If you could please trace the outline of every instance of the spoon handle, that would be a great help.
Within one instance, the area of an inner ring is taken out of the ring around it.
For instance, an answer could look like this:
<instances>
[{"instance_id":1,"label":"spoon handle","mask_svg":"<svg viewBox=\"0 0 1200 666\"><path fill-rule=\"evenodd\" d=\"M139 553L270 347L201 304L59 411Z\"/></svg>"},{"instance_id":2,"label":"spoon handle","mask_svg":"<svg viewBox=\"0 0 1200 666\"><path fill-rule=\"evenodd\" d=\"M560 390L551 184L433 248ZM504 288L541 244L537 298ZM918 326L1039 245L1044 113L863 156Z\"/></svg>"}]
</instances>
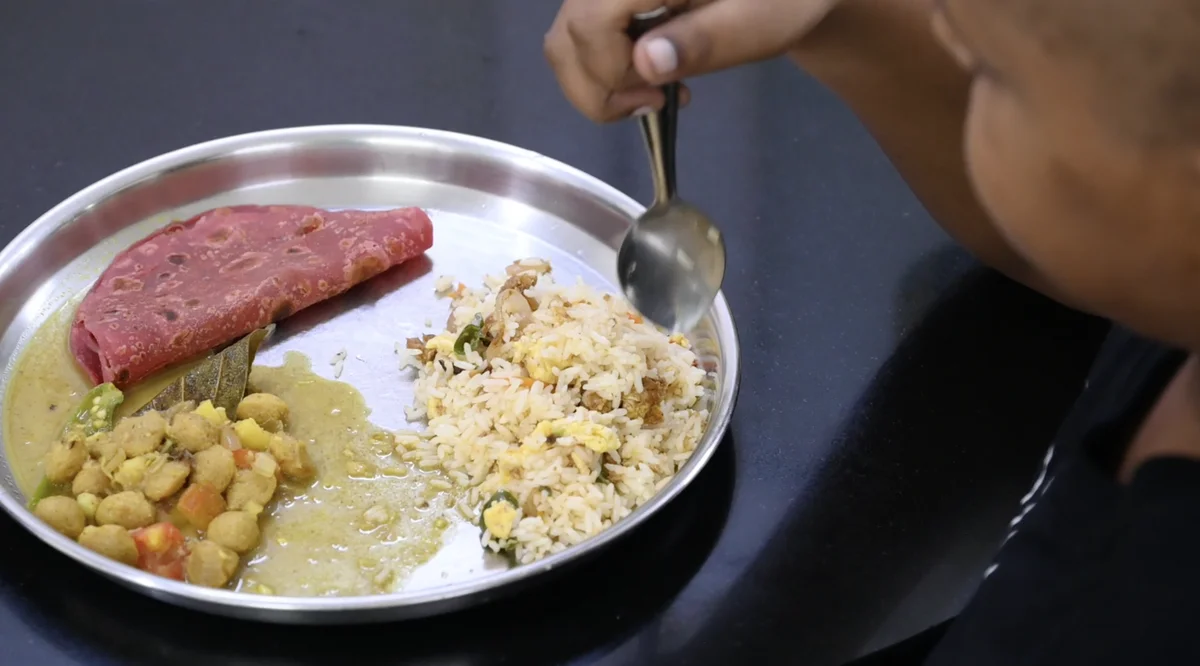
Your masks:
<instances>
[{"instance_id":1,"label":"spoon handle","mask_svg":"<svg viewBox=\"0 0 1200 666\"><path fill-rule=\"evenodd\" d=\"M674 198L676 194L675 146L679 101L679 83L672 82L662 86L665 102L661 110L648 113L639 118L642 131L649 155L654 183L655 204L664 204ZM634 16L628 29L629 37L635 42L650 30L670 20L672 14L664 7L658 10Z\"/></svg>"}]
</instances>

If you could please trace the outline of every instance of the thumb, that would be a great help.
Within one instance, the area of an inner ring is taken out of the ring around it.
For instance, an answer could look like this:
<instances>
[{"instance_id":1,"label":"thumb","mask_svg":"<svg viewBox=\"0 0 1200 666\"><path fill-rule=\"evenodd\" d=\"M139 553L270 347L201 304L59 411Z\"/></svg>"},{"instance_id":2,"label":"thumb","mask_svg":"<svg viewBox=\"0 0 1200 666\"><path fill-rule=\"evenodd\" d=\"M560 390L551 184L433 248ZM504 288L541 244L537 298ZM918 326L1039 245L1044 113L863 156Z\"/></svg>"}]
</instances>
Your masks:
<instances>
[{"instance_id":1,"label":"thumb","mask_svg":"<svg viewBox=\"0 0 1200 666\"><path fill-rule=\"evenodd\" d=\"M634 50L634 65L639 75L651 84L660 84L781 55L826 15L835 0L717 0L675 18L639 39Z\"/></svg>"}]
</instances>

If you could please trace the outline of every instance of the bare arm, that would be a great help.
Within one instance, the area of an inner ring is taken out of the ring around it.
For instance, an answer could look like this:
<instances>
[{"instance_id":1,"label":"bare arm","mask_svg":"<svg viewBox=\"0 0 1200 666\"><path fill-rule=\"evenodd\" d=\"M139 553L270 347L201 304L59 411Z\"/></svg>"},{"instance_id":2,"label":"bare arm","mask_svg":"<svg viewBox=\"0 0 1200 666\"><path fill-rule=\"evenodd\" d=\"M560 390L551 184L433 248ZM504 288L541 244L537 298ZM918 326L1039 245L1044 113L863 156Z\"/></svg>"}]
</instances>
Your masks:
<instances>
[{"instance_id":1,"label":"bare arm","mask_svg":"<svg viewBox=\"0 0 1200 666\"><path fill-rule=\"evenodd\" d=\"M1054 288L1017 254L997 230L975 196L967 175L963 154L963 131L971 79L939 45L929 25L933 0L844 0L788 54L797 64L840 96L860 118L935 220L982 261L1038 291L1057 298Z\"/></svg>"}]
</instances>

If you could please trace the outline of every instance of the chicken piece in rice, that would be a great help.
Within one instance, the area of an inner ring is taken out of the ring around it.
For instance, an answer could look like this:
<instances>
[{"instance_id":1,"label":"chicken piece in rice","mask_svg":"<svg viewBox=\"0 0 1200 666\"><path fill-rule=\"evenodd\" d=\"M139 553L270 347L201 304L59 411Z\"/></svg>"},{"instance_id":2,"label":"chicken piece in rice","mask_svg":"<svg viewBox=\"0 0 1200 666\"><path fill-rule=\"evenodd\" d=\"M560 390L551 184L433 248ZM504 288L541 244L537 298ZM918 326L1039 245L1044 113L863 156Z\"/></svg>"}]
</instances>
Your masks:
<instances>
[{"instance_id":1,"label":"chicken piece in rice","mask_svg":"<svg viewBox=\"0 0 1200 666\"><path fill-rule=\"evenodd\" d=\"M646 426L656 426L662 424L664 416L661 406L667 387L661 380L647 377L642 379L643 391L635 391L624 396L622 403L630 419L641 419Z\"/></svg>"},{"instance_id":2,"label":"chicken piece in rice","mask_svg":"<svg viewBox=\"0 0 1200 666\"><path fill-rule=\"evenodd\" d=\"M598 393L594 391L584 391L581 397L581 402L582 406L589 410L603 413L607 413L613 409L612 401L606 399Z\"/></svg>"},{"instance_id":3,"label":"chicken piece in rice","mask_svg":"<svg viewBox=\"0 0 1200 666\"><path fill-rule=\"evenodd\" d=\"M512 552L519 563L531 563L602 531L654 496L686 461L702 436L709 416L701 401L705 374L685 337L669 337L637 316L622 300L583 284L559 285L544 260L521 260L505 268L504 275L486 278L483 288L455 290L448 329L430 338L410 341L410 352L418 368L413 412L428 417L428 433L405 450L406 459L441 468L468 485L468 497L485 529L485 547ZM510 493L517 513L484 505L499 492Z\"/></svg>"},{"instance_id":4,"label":"chicken piece in rice","mask_svg":"<svg viewBox=\"0 0 1200 666\"><path fill-rule=\"evenodd\" d=\"M427 334L417 338L408 338L406 342L406 348L417 352L417 358L421 364L431 362L436 354L436 349L430 348L425 345L436 336Z\"/></svg>"}]
</instances>

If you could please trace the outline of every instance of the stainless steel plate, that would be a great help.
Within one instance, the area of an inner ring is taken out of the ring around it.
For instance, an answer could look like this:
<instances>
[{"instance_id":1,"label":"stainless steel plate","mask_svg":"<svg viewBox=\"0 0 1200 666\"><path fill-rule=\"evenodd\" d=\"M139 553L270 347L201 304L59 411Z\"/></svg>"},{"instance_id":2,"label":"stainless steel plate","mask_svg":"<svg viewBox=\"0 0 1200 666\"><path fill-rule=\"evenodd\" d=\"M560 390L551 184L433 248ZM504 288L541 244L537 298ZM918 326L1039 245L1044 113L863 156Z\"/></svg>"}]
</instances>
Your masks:
<instances>
[{"instance_id":1,"label":"stainless steel plate","mask_svg":"<svg viewBox=\"0 0 1200 666\"><path fill-rule=\"evenodd\" d=\"M644 208L613 188L570 167L534 153L492 141L445 132L390 126L320 126L269 131L221 139L169 153L119 172L78 193L36 220L0 254L0 357L8 359L1 385L7 398L8 382L26 340L57 308L89 286L117 252L161 225L217 206L247 203L306 204L329 208L381 208L413 205L429 210L435 225L435 243L427 258L344 296L337 306L306 311L285 323L257 362L277 366L289 349L306 353L317 372L330 377L333 368L322 361L349 347L342 377L365 395L375 423L388 428L405 427L402 407L412 402L412 381L398 371L393 342L428 330L424 322L443 323L448 309L433 295L436 276L450 274L471 285L518 258L537 256L552 259L559 282L576 279L616 292L615 254L627 226ZM99 572L152 597L206 611L270 621L302 623L368 621L433 614L476 603L607 546L678 495L708 461L725 432L735 400L738 376L738 343L727 303L721 295L692 338L715 381L709 404L712 416L707 432L685 468L654 499L604 533L535 564L508 569L485 562L475 527L463 524L447 534L444 548L393 594L350 597L274 597L208 589L167 580L113 562L56 533L26 510L6 457L0 467L0 506L46 543Z\"/></svg>"}]
</instances>

